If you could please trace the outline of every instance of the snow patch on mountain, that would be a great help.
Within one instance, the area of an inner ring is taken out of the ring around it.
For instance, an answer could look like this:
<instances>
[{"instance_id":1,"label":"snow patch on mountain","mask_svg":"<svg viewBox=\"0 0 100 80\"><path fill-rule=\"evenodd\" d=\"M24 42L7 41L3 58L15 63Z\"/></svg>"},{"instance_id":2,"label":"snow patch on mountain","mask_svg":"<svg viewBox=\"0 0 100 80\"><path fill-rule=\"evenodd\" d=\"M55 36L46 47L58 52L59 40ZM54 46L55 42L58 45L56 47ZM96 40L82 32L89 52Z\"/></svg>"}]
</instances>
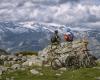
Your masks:
<instances>
[{"instance_id":1,"label":"snow patch on mountain","mask_svg":"<svg viewBox=\"0 0 100 80\"><path fill-rule=\"evenodd\" d=\"M7 29L14 33L21 33L28 32L28 30L24 28L20 27L12 28L7 27L6 29Z\"/></svg>"},{"instance_id":2,"label":"snow patch on mountain","mask_svg":"<svg viewBox=\"0 0 100 80\"><path fill-rule=\"evenodd\" d=\"M21 46L25 43L24 42L20 42L18 46L20 47Z\"/></svg>"},{"instance_id":3,"label":"snow patch on mountain","mask_svg":"<svg viewBox=\"0 0 100 80\"><path fill-rule=\"evenodd\" d=\"M40 23L34 22L30 21L32 22L23 22L19 23L21 27L22 27L34 30L39 32L40 31L44 31L55 32L53 31L57 30L61 33L63 33L65 29L69 28L74 31L87 31L92 29L90 28L86 28L82 27L84 28L80 27L76 27L70 26L72 27L63 25L52 23Z\"/></svg>"},{"instance_id":4,"label":"snow patch on mountain","mask_svg":"<svg viewBox=\"0 0 100 80\"><path fill-rule=\"evenodd\" d=\"M1 23L0 26L0 33L7 31L10 31L14 33L18 33L16 34L21 33L30 32L30 29L33 33L34 31L39 32L47 32L45 33L54 32L56 30L60 31L59 32L59 33L63 33L65 29L70 28L72 29L70 30L77 31L86 31L92 29L90 28L75 27L71 26L72 27L64 25L63 25L52 23L44 23L38 22L40 23L32 21L27 21L25 22L17 22L15 23L3 22L4 23L0 22Z\"/></svg>"},{"instance_id":5,"label":"snow patch on mountain","mask_svg":"<svg viewBox=\"0 0 100 80\"><path fill-rule=\"evenodd\" d=\"M90 28L84 28L78 27L74 27L69 29L77 31L83 31L81 32L85 31L93 30Z\"/></svg>"}]
</instances>

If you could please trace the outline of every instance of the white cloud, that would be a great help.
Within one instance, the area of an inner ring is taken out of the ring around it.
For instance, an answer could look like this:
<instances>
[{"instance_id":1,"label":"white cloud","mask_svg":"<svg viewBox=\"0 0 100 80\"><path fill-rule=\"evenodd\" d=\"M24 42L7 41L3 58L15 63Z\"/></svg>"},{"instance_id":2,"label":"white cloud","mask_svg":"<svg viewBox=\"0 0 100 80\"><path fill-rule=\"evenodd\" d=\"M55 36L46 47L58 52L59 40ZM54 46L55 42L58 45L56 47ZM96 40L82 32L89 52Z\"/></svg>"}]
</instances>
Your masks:
<instances>
[{"instance_id":1,"label":"white cloud","mask_svg":"<svg viewBox=\"0 0 100 80\"><path fill-rule=\"evenodd\" d=\"M97 16L98 17L100 17L100 5L98 6L94 5L94 7L93 5L91 9L90 7L90 13Z\"/></svg>"},{"instance_id":2,"label":"white cloud","mask_svg":"<svg viewBox=\"0 0 100 80\"><path fill-rule=\"evenodd\" d=\"M88 4L86 1L86 5L84 1L84 4L80 3L77 2L80 0L73 0L75 3L75 1L78 3L75 5L69 4L69 0L62 0L62 2L59 0L31 0L4 0L5 1L1 1L0 6L1 4L0 9L0 20L3 21L23 21L30 20L44 22L50 22L62 24L77 24L93 22L93 23L97 21L100 21L100 5L92 4L93 5L88 5ZM52 4L53 2L56 3L68 2L68 3L59 4L58 6L58 4L52 5L44 5L44 4L48 3ZM44 3L42 4L37 4L39 3Z\"/></svg>"}]
</instances>

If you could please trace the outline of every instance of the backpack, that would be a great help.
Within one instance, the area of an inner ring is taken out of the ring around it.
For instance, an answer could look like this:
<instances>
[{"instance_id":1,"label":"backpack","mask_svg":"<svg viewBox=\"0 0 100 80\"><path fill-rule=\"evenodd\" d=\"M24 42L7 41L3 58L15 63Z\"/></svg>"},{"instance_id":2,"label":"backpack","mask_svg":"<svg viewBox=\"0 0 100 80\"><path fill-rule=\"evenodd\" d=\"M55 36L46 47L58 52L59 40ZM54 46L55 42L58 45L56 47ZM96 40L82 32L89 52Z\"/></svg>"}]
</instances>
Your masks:
<instances>
[{"instance_id":1,"label":"backpack","mask_svg":"<svg viewBox=\"0 0 100 80\"><path fill-rule=\"evenodd\" d=\"M57 36L52 36L51 41L52 43L59 42L59 36L55 35Z\"/></svg>"},{"instance_id":2,"label":"backpack","mask_svg":"<svg viewBox=\"0 0 100 80\"><path fill-rule=\"evenodd\" d=\"M73 41L73 36L70 34L64 34L64 40L69 42Z\"/></svg>"}]
</instances>

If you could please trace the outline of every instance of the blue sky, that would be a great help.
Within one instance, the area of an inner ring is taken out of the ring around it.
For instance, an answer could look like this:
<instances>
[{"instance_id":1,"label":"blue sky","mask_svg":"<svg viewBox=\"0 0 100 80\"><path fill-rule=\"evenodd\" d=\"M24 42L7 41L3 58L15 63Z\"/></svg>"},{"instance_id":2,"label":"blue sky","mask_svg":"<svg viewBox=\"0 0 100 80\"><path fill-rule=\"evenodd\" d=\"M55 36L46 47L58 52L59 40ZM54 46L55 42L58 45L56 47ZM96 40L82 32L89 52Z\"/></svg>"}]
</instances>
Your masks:
<instances>
[{"instance_id":1,"label":"blue sky","mask_svg":"<svg viewBox=\"0 0 100 80\"><path fill-rule=\"evenodd\" d=\"M94 26L99 26L100 28L100 0L0 0L0 21L31 21L44 22L49 23L66 24L75 24L73 25L81 24L85 24L87 27L87 25Z\"/></svg>"}]
</instances>

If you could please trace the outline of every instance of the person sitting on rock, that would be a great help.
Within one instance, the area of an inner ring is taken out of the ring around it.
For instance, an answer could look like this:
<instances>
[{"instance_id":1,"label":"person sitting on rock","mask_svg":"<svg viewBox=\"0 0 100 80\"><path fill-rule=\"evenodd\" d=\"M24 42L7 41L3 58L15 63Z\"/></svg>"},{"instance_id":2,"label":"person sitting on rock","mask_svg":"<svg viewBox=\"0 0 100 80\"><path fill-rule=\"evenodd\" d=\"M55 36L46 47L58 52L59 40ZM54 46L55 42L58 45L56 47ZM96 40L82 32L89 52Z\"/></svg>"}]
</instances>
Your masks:
<instances>
[{"instance_id":1,"label":"person sitting on rock","mask_svg":"<svg viewBox=\"0 0 100 80\"><path fill-rule=\"evenodd\" d=\"M53 36L51 38L51 47L52 49L52 45L56 45L56 46L60 45L60 40L61 40L58 34L58 30L55 30Z\"/></svg>"},{"instance_id":2,"label":"person sitting on rock","mask_svg":"<svg viewBox=\"0 0 100 80\"><path fill-rule=\"evenodd\" d=\"M74 36L70 29L68 28L64 34L64 40L68 42L72 42L74 37Z\"/></svg>"},{"instance_id":3,"label":"person sitting on rock","mask_svg":"<svg viewBox=\"0 0 100 80\"><path fill-rule=\"evenodd\" d=\"M64 36L64 38L65 42L69 42L67 43L69 47L72 47L72 43L74 36L74 35L69 28L65 29Z\"/></svg>"}]
</instances>

